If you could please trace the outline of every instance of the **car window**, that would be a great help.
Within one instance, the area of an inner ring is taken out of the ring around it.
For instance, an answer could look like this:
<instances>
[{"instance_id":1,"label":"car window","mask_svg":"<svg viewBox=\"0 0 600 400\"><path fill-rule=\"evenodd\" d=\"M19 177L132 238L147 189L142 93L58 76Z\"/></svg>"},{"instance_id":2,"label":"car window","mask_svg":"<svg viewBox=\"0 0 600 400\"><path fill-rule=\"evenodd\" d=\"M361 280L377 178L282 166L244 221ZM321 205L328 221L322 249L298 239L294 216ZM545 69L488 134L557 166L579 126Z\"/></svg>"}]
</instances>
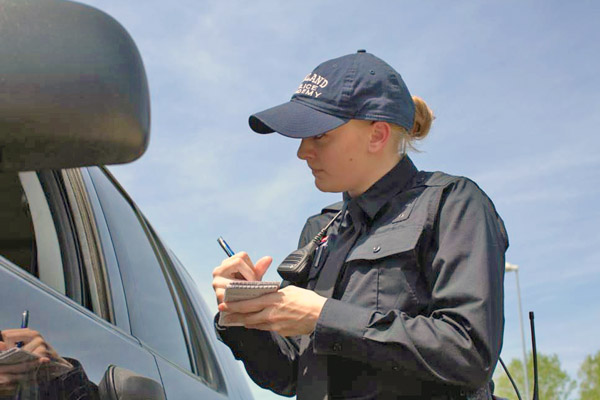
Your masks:
<instances>
[{"instance_id":1,"label":"car window","mask_svg":"<svg viewBox=\"0 0 600 400\"><path fill-rule=\"evenodd\" d=\"M169 286L167 282L168 277L163 271L164 266L159 260L156 249L150 239L142 217L125 193L103 169L94 168L89 170L95 188L106 220L121 273L129 312L132 334L170 361L188 370L192 370L180 318Z\"/></svg>"},{"instance_id":2,"label":"car window","mask_svg":"<svg viewBox=\"0 0 600 400\"><path fill-rule=\"evenodd\" d=\"M186 273L185 269L175 254L166 247L149 223L147 223L150 234L155 242L165 266L176 300L176 304L182 322L194 373L215 390L224 392L226 390L224 380L216 357L204 330L206 328L212 329L212 325L204 327L200 315L203 304L194 303L189 292L197 287Z\"/></svg>"},{"instance_id":3,"label":"car window","mask_svg":"<svg viewBox=\"0 0 600 400\"><path fill-rule=\"evenodd\" d=\"M85 307L99 314L98 309L94 309L81 259L82 252L78 243L70 216L69 207L60 188L62 184L59 172L51 171L38 172L0 173L0 227L0 254L47 286L68 297Z\"/></svg>"}]
</instances>

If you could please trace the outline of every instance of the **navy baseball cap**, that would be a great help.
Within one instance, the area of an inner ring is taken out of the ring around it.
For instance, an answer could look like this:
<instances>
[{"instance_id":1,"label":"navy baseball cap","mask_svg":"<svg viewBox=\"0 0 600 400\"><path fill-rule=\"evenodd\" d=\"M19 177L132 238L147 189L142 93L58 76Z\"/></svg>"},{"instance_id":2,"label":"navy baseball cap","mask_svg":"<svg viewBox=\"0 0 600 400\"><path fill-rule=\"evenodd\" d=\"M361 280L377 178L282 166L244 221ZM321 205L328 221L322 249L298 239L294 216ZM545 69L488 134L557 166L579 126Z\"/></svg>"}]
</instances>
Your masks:
<instances>
[{"instance_id":1,"label":"navy baseball cap","mask_svg":"<svg viewBox=\"0 0 600 400\"><path fill-rule=\"evenodd\" d=\"M413 125L415 108L412 98L400 74L385 62L364 50L327 61L321 64L311 73L306 76L289 102L274 107L251 115L249 121L250 129L262 134L277 132L288 137L303 138L319 135L343 125L352 119L357 119L390 122L411 130Z\"/></svg>"}]
</instances>

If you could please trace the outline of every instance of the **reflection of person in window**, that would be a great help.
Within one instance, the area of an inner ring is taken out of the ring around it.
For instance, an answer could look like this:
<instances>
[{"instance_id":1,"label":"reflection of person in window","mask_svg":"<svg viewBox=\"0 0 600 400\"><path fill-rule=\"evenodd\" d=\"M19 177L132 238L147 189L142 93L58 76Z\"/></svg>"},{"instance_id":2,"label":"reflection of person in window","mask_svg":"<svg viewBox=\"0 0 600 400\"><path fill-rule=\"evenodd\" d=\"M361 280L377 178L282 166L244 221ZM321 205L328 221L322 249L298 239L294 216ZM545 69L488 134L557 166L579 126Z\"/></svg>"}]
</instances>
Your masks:
<instances>
[{"instance_id":1,"label":"reflection of person in window","mask_svg":"<svg viewBox=\"0 0 600 400\"><path fill-rule=\"evenodd\" d=\"M62 358L43 337L40 333L30 329L12 329L0 331L0 351L6 351L16 346L18 342L23 342L22 349L38 356L38 360L10 365L0 365L0 399L14 398L19 392L36 393L34 398L41 399L72 399L85 400L98 398L96 386L88 380L82 367L78 361L70 358ZM46 380L39 372L42 365L51 361L58 362L68 367L69 371L63 375ZM21 396L22 400L28 396Z\"/></svg>"}]
</instances>

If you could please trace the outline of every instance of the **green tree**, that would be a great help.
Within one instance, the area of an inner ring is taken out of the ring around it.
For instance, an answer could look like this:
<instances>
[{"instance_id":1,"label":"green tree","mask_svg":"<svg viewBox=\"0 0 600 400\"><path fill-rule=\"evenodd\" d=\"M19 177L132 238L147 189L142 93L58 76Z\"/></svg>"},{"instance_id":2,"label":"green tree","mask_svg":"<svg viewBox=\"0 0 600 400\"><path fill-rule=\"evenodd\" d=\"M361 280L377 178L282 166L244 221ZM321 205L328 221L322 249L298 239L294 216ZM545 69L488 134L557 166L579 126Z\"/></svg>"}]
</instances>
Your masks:
<instances>
[{"instance_id":1,"label":"green tree","mask_svg":"<svg viewBox=\"0 0 600 400\"><path fill-rule=\"evenodd\" d=\"M560 361L556 354L550 355L546 355L538 353L538 391L540 399L549 400L566 400L576 386L576 382L561 368ZM499 362L498 364L494 378L496 395L510 399L517 399L514 389L503 369ZM518 388L523 400L530 400L525 398L525 388L522 359L512 359L507 366L510 373ZM531 352L527 361L528 367L527 369L528 375L530 398L533 394L533 362Z\"/></svg>"},{"instance_id":2,"label":"green tree","mask_svg":"<svg viewBox=\"0 0 600 400\"><path fill-rule=\"evenodd\" d=\"M594 355L590 355L586 357L581 366L578 373L578 377L580 381L580 396L581 400L600 400L600 350Z\"/></svg>"}]
</instances>

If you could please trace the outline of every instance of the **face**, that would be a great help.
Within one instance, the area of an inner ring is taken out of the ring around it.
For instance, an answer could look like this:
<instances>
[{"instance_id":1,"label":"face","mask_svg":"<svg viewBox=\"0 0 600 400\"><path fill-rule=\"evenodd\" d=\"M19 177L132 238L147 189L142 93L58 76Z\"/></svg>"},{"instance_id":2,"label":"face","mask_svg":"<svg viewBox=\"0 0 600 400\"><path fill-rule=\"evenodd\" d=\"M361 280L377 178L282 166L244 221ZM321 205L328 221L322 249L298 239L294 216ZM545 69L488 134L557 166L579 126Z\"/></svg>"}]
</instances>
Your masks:
<instances>
[{"instance_id":1,"label":"face","mask_svg":"<svg viewBox=\"0 0 600 400\"><path fill-rule=\"evenodd\" d=\"M370 121L352 120L347 123L322 135L314 137L303 139L297 153L299 158L306 161L313 174L317 188L325 192L340 192L347 191L351 196L362 193L366 174Z\"/></svg>"}]
</instances>

